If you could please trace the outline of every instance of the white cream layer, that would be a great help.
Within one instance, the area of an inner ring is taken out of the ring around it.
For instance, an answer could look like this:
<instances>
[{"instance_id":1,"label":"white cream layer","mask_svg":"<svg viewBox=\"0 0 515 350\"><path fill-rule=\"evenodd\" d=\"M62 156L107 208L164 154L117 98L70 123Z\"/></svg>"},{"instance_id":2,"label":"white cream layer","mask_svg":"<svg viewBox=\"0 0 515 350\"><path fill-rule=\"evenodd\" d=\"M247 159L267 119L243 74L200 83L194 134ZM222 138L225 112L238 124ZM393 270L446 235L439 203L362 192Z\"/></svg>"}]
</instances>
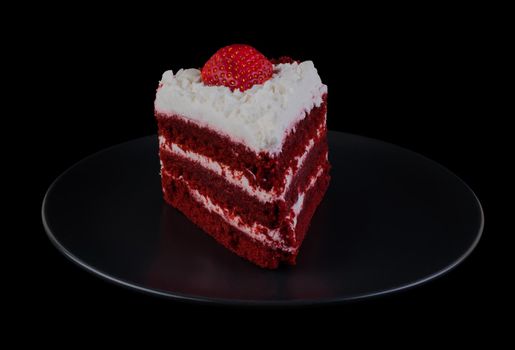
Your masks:
<instances>
[{"instance_id":1,"label":"white cream layer","mask_svg":"<svg viewBox=\"0 0 515 350\"><path fill-rule=\"evenodd\" d=\"M239 216L230 213L228 209L223 208L212 202L210 198L203 195L196 189L192 188L190 184L180 177L174 180L184 181L188 185L191 196L211 212L218 214L226 222L230 225L243 232L253 239L262 243L267 246L289 252L295 252L299 247L287 246L281 236L279 229L270 229L262 225L255 223L252 225L245 224ZM303 208L305 195L316 183L323 172L322 165L318 170L315 176L312 177L308 186L306 187L305 192L300 193L296 202L293 206L292 210L286 220L290 222L291 229L295 230L298 216ZM167 173L164 169L161 169L162 172Z\"/></svg>"},{"instance_id":2,"label":"white cream layer","mask_svg":"<svg viewBox=\"0 0 515 350\"><path fill-rule=\"evenodd\" d=\"M171 71L166 71L163 75L155 98L155 112L166 115L179 115L201 126L210 128L230 138L234 141L245 145L256 153L263 152L275 155L280 152L285 137L298 121L304 118L311 109L322 104L322 97L327 91L327 86L322 83L316 69L310 60L301 63L275 64L273 77L263 84L258 84L243 92L239 90L232 91L226 86L208 86L203 83L199 69L180 70L175 74Z\"/></svg>"},{"instance_id":3,"label":"white cream layer","mask_svg":"<svg viewBox=\"0 0 515 350\"><path fill-rule=\"evenodd\" d=\"M282 199L284 198L291 184L294 175L292 167L288 168L286 172L286 180L284 188L280 193L276 193L273 188L270 192L250 185L249 179L245 173L239 170L236 170L225 164L218 162L198 153L183 149L177 144L167 142L164 136L159 136L159 143L161 148L168 152L182 157L199 164L203 167L226 179L230 183L238 187L247 193L264 203ZM300 169L304 163L309 153L315 144L315 139L311 139L306 146L304 153L296 158L296 169ZM317 135L318 137L321 132L319 128Z\"/></svg>"}]
</instances>

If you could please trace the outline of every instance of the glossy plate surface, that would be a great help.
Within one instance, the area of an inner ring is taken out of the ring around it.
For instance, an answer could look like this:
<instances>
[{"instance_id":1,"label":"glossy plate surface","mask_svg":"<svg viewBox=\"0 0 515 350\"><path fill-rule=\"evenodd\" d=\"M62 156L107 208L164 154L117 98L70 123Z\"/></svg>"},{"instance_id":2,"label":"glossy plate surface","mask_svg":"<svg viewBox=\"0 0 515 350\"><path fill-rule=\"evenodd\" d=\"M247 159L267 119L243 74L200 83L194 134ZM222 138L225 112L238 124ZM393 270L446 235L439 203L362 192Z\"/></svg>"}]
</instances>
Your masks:
<instances>
[{"instance_id":1,"label":"glossy plate surface","mask_svg":"<svg viewBox=\"0 0 515 350\"><path fill-rule=\"evenodd\" d=\"M483 214L479 201L465 183L440 165L420 155L394 145L363 137L337 132L329 132L329 144L332 180L326 196L315 214L295 267L282 267L275 271L263 270L232 254L190 222L179 212L163 202L160 184L157 136L150 136L112 147L82 160L60 176L47 191L42 210L43 222L49 237L59 250L80 266L110 281L143 291L173 298L219 303L241 304L305 304L344 301L387 293L413 286L429 280L453 268L472 251L480 237L483 225Z\"/></svg>"}]
</instances>

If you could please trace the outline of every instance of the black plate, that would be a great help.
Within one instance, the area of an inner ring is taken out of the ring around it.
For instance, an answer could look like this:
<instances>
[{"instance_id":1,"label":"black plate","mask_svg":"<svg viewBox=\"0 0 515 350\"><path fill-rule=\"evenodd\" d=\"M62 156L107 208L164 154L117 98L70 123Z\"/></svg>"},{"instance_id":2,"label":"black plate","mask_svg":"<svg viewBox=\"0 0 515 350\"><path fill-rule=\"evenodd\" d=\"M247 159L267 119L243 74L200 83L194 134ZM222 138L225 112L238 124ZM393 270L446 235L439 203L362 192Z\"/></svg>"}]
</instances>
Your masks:
<instances>
[{"instance_id":1,"label":"black plate","mask_svg":"<svg viewBox=\"0 0 515 350\"><path fill-rule=\"evenodd\" d=\"M232 254L190 222L180 213L163 202L160 184L157 136L146 137L113 147L84 159L62 174L49 188L42 206L43 222L48 235L57 248L78 265L110 281L143 291L179 299L225 303L264 304L294 304L335 302L383 294L414 286L436 277L456 266L473 250L481 235L483 224L483 214L479 201L465 183L442 166L418 154L388 143L349 134L329 132L329 142L332 180L328 191L313 219L295 267L282 267L275 271L263 270Z\"/></svg>"}]
</instances>

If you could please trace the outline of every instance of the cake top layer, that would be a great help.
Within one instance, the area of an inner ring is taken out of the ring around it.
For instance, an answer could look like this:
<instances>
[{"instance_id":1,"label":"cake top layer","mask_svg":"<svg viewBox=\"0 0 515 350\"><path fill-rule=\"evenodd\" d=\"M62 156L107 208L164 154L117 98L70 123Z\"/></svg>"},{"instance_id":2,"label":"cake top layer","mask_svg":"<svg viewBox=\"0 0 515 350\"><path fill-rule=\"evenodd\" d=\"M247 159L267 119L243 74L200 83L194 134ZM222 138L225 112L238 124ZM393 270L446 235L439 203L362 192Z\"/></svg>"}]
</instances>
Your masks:
<instances>
[{"instance_id":1,"label":"cake top layer","mask_svg":"<svg viewBox=\"0 0 515 350\"><path fill-rule=\"evenodd\" d=\"M231 91L227 86L206 86L201 79L201 72L196 69L179 70L175 75L170 69L164 73L156 94L155 109L157 113L167 115L177 115L205 127L211 128L237 142L242 143L257 153L264 152L274 155L280 153L285 137L298 121L302 119L315 106L319 107L327 88L321 81L316 69L311 61L306 61L299 64L295 62L275 65L273 77L261 85L255 85L251 88L242 92L238 90Z\"/></svg>"}]
</instances>

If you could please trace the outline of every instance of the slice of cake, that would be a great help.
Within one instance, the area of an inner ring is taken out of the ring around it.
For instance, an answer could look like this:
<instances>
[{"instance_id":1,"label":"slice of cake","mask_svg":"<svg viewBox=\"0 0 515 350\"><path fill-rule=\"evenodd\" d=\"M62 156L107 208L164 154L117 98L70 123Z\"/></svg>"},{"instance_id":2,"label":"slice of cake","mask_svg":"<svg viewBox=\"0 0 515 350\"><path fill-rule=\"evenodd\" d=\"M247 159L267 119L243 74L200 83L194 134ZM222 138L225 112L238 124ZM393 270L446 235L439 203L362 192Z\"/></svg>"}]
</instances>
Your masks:
<instances>
[{"instance_id":1,"label":"slice of cake","mask_svg":"<svg viewBox=\"0 0 515 350\"><path fill-rule=\"evenodd\" d=\"M294 264L311 219L329 184L329 172L326 119L327 90L311 61L299 63L285 57L273 63L252 47L244 45L233 45L220 49L205 65L202 70L192 69L165 72L157 90L155 110L159 133L162 185L164 199L228 249L262 267L276 269L281 262Z\"/></svg>"}]
</instances>

